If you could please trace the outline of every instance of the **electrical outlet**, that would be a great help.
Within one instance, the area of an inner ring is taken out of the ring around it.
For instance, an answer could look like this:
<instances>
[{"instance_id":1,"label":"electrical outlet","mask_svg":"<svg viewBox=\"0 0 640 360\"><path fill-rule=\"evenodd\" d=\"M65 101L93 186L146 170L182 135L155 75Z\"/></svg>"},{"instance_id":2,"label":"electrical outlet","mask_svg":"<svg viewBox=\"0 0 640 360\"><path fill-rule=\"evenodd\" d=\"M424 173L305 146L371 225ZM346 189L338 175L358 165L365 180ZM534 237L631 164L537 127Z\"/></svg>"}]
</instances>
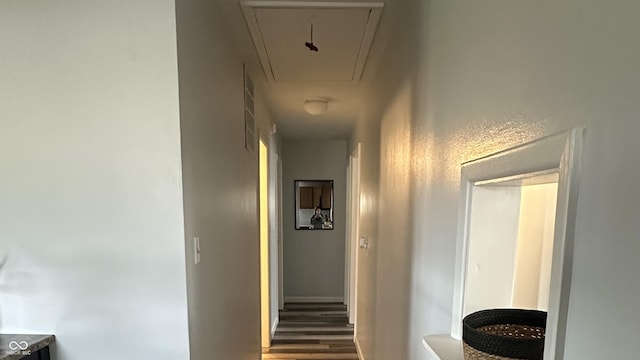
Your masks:
<instances>
[{"instance_id":1,"label":"electrical outlet","mask_svg":"<svg viewBox=\"0 0 640 360\"><path fill-rule=\"evenodd\" d=\"M195 237L193 238L194 242L194 264L198 264L199 263L201 259L200 250L200 239L199 237Z\"/></svg>"}]
</instances>

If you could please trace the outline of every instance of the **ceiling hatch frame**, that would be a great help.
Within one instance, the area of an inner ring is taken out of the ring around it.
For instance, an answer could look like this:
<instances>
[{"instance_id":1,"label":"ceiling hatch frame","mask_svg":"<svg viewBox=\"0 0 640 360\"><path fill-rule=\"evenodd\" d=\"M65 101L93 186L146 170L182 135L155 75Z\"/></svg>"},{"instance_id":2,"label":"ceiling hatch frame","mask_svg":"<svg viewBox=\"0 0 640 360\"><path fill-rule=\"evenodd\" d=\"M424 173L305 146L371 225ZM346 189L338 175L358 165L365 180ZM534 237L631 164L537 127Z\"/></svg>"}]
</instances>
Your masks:
<instances>
[{"instance_id":1,"label":"ceiling hatch frame","mask_svg":"<svg viewBox=\"0 0 640 360\"><path fill-rule=\"evenodd\" d=\"M360 81L361 77L382 13L385 4L381 2L334 2L302 1L253 1L242 1L240 4L256 50L265 75L269 82L275 82L276 80L263 37L260 28L255 10L258 9L369 9L370 13L360 45L352 76L351 82L356 82Z\"/></svg>"}]
</instances>

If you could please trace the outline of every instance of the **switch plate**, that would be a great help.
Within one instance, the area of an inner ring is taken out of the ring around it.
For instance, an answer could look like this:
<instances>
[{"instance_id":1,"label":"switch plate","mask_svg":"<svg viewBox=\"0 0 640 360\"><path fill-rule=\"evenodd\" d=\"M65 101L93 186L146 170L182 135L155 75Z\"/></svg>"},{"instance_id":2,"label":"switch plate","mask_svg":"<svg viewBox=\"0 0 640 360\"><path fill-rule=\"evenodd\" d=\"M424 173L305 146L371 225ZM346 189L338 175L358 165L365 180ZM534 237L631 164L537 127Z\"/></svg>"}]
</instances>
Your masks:
<instances>
[{"instance_id":1,"label":"switch plate","mask_svg":"<svg viewBox=\"0 0 640 360\"><path fill-rule=\"evenodd\" d=\"M367 249L369 245L368 240L366 237L360 237L359 240L359 247L365 249Z\"/></svg>"},{"instance_id":2,"label":"switch plate","mask_svg":"<svg viewBox=\"0 0 640 360\"><path fill-rule=\"evenodd\" d=\"M200 252L200 239L199 237L195 237L193 238L194 242L194 264L198 264L199 263L201 259Z\"/></svg>"}]
</instances>

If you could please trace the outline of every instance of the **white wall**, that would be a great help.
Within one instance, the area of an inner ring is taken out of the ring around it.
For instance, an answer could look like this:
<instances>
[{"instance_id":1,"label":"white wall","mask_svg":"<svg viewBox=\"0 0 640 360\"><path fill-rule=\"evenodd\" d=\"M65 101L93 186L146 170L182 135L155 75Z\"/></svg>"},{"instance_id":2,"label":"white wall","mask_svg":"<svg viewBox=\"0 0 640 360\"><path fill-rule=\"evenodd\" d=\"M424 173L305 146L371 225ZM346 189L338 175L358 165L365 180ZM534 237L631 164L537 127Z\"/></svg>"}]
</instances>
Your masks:
<instances>
[{"instance_id":1,"label":"white wall","mask_svg":"<svg viewBox=\"0 0 640 360\"><path fill-rule=\"evenodd\" d=\"M513 307L547 310L549 303L551 265L553 254L555 219L558 188L558 183L547 183L522 187L522 192L519 215L519 223L513 289Z\"/></svg>"},{"instance_id":2,"label":"white wall","mask_svg":"<svg viewBox=\"0 0 640 360\"><path fill-rule=\"evenodd\" d=\"M179 74L184 187L185 234L187 253L187 274L191 355L192 360L216 358L224 359L255 360L260 356L260 328L258 186L258 144L253 154L245 150L243 108L243 59L239 56L224 27L218 8L210 1L180 0L176 2L177 14ZM262 101L259 90L262 73L249 70L256 85L256 121L268 144L272 141L268 132L269 115ZM201 237L201 262L195 266L193 261L193 236Z\"/></svg>"},{"instance_id":3,"label":"white wall","mask_svg":"<svg viewBox=\"0 0 640 360\"><path fill-rule=\"evenodd\" d=\"M344 296L345 235L347 142L343 140L283 140L282 145L283 177L284 255L284 297L326 297L340 298ZM334 230L295 230L295 199L294 180L334 180Z\"/></svg>"},{"instance_id":4,"label":"white wall","mask_svg":"<svg viewBox=\"0 0 640 360\"><path fill-rule=\"evenodd\" d=\"M555 213L558 187L557 183L521 186L504 186L496 185L474 186L472 190L468 247L466 284L464 296L464 316L482 309L514 307L547 310L548 308Z\"/></svg>"},{"instance_id":5,"label":"white wall","mask_svg":"<svg viewBox=\"0 0 640 360\"><path fill-rule=\"evenodd\" d=\"M174 11L174 1L135 1L119 2L62 0L54 2L28 1L0 1L0 184L0 257L8 257L0 273L0 333L51 333L57 336L57 358L61 360L92 359L189 359L180 159L180 145Z\"/></svg>"},{"instance_id":6,"label":"white wall","mask_svg":"<svg viewBox=\"0 0 640 360\"><path fill-rule=\"evenodd\" d=\"M476 186L472 187L466 282L463 317L478 310L511 307L514 290L514 272L516 261L516 247L520 230L519 224L521 208L521 188L516 186Z\"/></svg>"},{"instance_id":7,"label":"white wall","mask_svg":"<svg viewBox=\"0 0 640 360\"><path fill-rule=\"evenodd\" d=\"M637 320L634 316L640 294L637 229L640 194L634 181L640 174L640 169L636 166L640 145L635 139L640 129L638 90L640 82L640 42L636 41L640 28L640 3L633 1L566 0L551 2L480 0L442 0L408 2L395 33L385 50L386 58L377 72L368 71L365 85L371 87L369 110L363 114L350 143L363 142L363 197L376 211L363 211L361 232L377 239L377 245L359 253L363 266L376 267L379 272L363 272L359 297L361 303L377 302L379 309L359 312L358 335L366 360L398 358L415 359L427 358L420 339L426 334L447 333L450 328L459 196L460 163L577 125L587 127L576 231L565 359L635 358L637 351ZM410 192L411 205L387 210L397 196L389 190L391 178L395 187ZM378 276L394 270L391 260L410 269L402 279ZM409 225L411 229L392 239L383 235L395 224ZM375 298L377 293L403 293L383 303ZM386 216L379 230L374 229L378 213ZM374 326L399 317L389 326ZM380 157L375 146L380 135ZM408 143L409 150L393 145ZM383 130L377 136L371 127ZM386 166L392 158L397 166ZM382 342L385 348L373 346Z\"/></svg>"}]
</instances>

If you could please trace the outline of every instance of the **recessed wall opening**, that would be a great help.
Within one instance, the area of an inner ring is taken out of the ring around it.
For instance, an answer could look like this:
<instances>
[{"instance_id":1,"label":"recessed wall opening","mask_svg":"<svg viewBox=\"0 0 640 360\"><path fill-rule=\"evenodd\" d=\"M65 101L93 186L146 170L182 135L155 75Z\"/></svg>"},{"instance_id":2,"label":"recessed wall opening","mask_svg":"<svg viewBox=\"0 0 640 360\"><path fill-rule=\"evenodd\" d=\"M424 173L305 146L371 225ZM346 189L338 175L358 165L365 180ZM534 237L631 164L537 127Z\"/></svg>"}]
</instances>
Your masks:
<instances>
[{"instance_id":1,"label":"recessed wall opening","mask_svg":"<svg viewBox=\"0 0 640 360\"><path fill-rule=\"evenodd\" d=\"M558 172L542 175L526 176L521 179L507 181L491 180L475 183L471 188L471 199L469 217L469 232L463 317L478 310L497 308L516 308L548 310L558 185Z\"/></svg>"},{"instance_id":2,"label":"recessed wall opening","mask_svg":"<svg viewBox=\"0 0 640 360\"><path fill-rule=\"evenodd\" d=\"M480 309L495 308L523 308L548 310L544 352L544 360L563 359L570 289L575 225L581 168L583 128L575 128L497 152L462 164L460 181L461 192L457 242L451 329L451 334L434 334L425 336L423 343L428 350L442 359L462 359L462 321L465 315Z\"/></svg>"}]
</instances>

